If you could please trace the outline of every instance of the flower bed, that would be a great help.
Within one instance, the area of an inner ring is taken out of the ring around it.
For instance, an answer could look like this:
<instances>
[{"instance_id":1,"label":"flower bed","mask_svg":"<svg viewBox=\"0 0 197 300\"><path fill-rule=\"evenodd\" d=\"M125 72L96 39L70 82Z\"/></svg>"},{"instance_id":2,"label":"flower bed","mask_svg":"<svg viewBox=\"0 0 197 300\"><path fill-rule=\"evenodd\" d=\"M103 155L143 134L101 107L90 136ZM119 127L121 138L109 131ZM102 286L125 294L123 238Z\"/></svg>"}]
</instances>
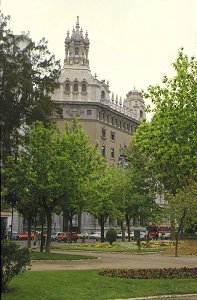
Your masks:
<instances>
[{"instance_id":1,"label":"flower bed","mask_svg":"<svg viewBox=\"0 0 197 300\"><path fill-rule=\"evenodd\" d=\"M99 275L103 276L112 277L126 278L137 279L183 279L190 278L194 279L197 278L197 268L189 268L183 267L185 268L171 268L165 269L167 268L159 269L110 269L99 272Z\"/></svg>"},{"instance_id":2,"label":"flower bed","mask_svg":"<svg viewBox=\"0 0 197 300\"><path fill-rule=\"evenodd\" d=\"M149 242L145 241L141 241L141 248L151 248L158 249L162 247L173 247L174 243L174 241L158 241L150 240Z\"/></svg>"}]
</instances>

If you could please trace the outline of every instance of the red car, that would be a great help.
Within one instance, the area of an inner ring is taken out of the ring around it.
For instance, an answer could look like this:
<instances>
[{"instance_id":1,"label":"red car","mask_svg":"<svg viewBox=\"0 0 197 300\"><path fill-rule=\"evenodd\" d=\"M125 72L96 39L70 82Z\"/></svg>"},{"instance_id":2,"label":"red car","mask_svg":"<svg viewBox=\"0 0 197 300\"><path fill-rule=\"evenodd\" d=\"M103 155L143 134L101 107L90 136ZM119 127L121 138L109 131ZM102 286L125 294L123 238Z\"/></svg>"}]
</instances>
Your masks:
<instances>
[{"instance_id":1,"label":"red car","mask_svg":"<svg viewBox=\"0 0 197 300\"><path fill-rule=\"evenodd\" d=\"M78 236L76 232L65 232L67 233L62 233L62 234L57 236L56 239L56 241L61 242L61 241L66 242L68 242L70 236L70 241L73 242L71 241L77 242L78 238Z\"/></svg>"},{"instance_id":2,"label":"red car","mask_svg":"<svg viewBox=\"0 0 197 300\"><path fill-rule=\"evenodd\" d=\"M16 239L19 240L27 240L28 238L28 234L29 233L25 232L22 234L17 235ZM32 233L31 236L32 241L33 240L36 234L37 233Z\"/></svg>"}]
</instances>

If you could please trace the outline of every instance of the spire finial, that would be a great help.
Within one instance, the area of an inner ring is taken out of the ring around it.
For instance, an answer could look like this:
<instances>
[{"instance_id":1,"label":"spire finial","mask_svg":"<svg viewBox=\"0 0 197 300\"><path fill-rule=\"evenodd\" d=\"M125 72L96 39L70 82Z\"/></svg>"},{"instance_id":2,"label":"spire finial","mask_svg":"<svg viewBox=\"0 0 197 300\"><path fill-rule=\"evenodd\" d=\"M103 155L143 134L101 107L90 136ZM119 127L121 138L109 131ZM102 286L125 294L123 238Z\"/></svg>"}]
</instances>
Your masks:
<instances>
[{"instance_id":1,"label":"spire finial","mask_svg":"<svg viewBox=\"0 0 197 300\"><path fill-rule=\"evenodd\" d=\"M79 23L79 16L77 16L76 29L79 29L80 28Z\"/></svg>"}]
</instances>

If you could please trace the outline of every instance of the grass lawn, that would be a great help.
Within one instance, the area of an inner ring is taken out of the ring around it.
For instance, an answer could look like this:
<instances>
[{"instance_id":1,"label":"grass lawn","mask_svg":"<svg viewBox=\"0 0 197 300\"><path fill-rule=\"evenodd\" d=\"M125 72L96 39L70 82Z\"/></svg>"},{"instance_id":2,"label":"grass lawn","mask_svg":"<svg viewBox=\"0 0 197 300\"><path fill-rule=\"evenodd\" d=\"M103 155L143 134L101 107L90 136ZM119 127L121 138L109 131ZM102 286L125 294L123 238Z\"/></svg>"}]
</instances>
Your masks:
<instances>
[{"instance_id":1,"label":"grass lawn","mask_svg":"<svg viewBox=\"0 0 197 300\"><path fill-rule=\"evenodd\" d=\"M10 286L13 290L9 293L3 294L1 300L30 300L34 299L39 300L76 300L80 299L89 300L101 300L134 297L169 294L178 294L197 293L197 280L191 279L167 279L163 280L157 279L153 280L137 279L126 279L102 277L98 275L99 270L84 270L80 271L76 270L74 271L50 271L34 272L28 271L17 277L11 282Z\"/></svg>"},{"instance_id":2,"label":"grass lawn","mask_svg":"<svg viewBox=\"0 0 197 300\"><path fill-rule=\"evenodd\" d=\"M150 252L161 252L169 248L169 245L157 247L143 248L142 249L142 246L140 251L138 251L138 248L135 242L114 243L113 245L108 245L110 244L105 242L105 243L96 242L94 243L90 243L70 244L51 244L51 249L62 250L78 250L85 251L106 252L122 252L142 254Z\"/></svg>"},{"instance_id":3,"label":"grass lawn","mask_svg":"<svg viewBox=\"0 0 197 300\"><path fill-rule=\"evenodd\" d=\"M75 255L68 254L56 253L50 253L42 252L44 253L32 251L31 254L31 260L72 260L91 259L95 259L95 258L91 256Z\"/></svg>"}]
</instances>

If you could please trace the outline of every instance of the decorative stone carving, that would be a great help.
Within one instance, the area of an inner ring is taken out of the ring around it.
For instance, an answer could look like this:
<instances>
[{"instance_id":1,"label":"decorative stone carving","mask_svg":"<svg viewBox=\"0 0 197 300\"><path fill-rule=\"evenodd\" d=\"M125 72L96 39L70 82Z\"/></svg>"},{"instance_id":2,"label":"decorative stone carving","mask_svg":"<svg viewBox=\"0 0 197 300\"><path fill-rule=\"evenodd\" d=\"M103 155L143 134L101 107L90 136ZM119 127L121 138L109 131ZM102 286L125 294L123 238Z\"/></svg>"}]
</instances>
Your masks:
<instances>
[{"instance_id":1,"label":"decorative stone carving","mask_svg":"<svg viewBox=\"0 0 197 300\"><path fill-rule=\"evenodd\" d=\"M70 116L72 117L77 116L78 117L84 114L84 110L82 110L77 108L74 108L66 110L66 113Z\"/></svg>"}]
</instances>

